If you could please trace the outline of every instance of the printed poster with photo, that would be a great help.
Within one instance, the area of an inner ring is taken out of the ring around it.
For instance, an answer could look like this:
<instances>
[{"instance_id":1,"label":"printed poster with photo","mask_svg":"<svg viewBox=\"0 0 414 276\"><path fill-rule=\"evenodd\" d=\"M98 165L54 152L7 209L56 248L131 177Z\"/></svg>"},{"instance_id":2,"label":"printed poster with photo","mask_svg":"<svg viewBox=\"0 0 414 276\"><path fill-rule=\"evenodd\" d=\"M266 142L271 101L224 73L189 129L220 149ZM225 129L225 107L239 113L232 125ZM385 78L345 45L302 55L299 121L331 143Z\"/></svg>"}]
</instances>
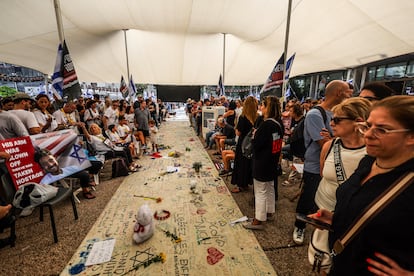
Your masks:
<instances>
[{"instance_id":1,"label":"printed poster with photo","mask_svg":"<svg viewBox=\"0 0 414 276\"><path fill-rule=\"evenodd\" d=\"M26 183L31 182L49 184L85 169L91 166L91 165L82 147L79 143L77 134L72 129L70 129L53 132L45 133L24 137L9 139L1 141L0 145L0 149L11 154L11 158L5 163L8 169L16 188ZM56 175L46 174L38 163L34 161L35 149L45 149L49 150L58 163L61 173Z\"/></svg>"}]
</instances>

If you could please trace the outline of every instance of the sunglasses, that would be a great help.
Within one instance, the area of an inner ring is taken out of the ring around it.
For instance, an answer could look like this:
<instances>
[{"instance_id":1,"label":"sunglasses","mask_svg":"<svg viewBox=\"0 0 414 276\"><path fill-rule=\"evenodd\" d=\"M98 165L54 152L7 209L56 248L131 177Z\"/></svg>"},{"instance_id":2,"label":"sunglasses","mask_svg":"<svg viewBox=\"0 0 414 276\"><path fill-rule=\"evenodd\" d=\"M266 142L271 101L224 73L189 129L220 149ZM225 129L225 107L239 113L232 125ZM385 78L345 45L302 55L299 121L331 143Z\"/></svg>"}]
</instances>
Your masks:
<instances>
[{"instance_id":1,"label":"sunglasses","mask_svg":"<svg viewBox=\"0 0 414 276\"><path fill-rule=\"evenodd\" d=\"M346 120L354 120L353 118L347 117L334 117L330 120L333 122L335 123L333 124L339 124L341 121Z\"/></svg>"}]
</instances>

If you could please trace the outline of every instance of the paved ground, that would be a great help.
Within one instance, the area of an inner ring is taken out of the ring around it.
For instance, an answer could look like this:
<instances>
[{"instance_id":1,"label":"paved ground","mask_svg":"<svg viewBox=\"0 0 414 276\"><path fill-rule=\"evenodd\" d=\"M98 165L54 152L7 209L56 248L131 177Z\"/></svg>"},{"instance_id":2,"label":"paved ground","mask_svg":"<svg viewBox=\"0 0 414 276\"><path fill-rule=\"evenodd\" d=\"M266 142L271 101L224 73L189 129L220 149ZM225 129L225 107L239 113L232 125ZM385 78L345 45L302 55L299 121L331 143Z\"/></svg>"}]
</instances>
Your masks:
<instances>
[{"instance_id":1,"label":"paved ground","mask_svg":"<svg viewBox=\"0 0 414 276\"><path fill-rule=\"evenodd\" d=\"M278 275L286 276L293 275L314 275L311 271L311 267L308 262L307 257L307 244L311 230L309 226L306 235L304 246L297 246L292 239L292 234L295 214L295 210L300 183L287 186L280 185L286 179L290 170L287 164L283 163L284 174L279 177L279 185L278 189L279 195L279 199L276 205L276 217L275 222L267 223L264 231L255 231L256 236L263 249L266 253ZM232 194L243 214L253 218L254 214L254 199L252 187L251 185L249 191L245 192L237 193ZM234 187L230 182L232 177L222 177L230 190ZM216 150L208 150L209 154L212 160L221 161L213 154Z\"/></svg>"}]
</instances>

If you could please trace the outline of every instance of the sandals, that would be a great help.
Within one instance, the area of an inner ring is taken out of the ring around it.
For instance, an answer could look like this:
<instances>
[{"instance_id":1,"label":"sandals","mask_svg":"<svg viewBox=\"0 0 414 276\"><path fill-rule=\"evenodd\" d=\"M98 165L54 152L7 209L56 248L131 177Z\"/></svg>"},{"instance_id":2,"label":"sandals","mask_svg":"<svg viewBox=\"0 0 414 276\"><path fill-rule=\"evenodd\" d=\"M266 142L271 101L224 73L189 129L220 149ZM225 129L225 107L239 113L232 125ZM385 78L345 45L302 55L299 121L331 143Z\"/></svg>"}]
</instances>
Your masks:
<instances>
[{"instance_id":1,"label":"sandals","mask_svg":"<svg viewBox=\"0 0 414 276\"><path fill-rule=\"evenodd\" d=\"M93 199L97 197L94 195L89 191L90 192L83 192L83 197L84 195L85 199Z\"/></svg>"}]
</instances>

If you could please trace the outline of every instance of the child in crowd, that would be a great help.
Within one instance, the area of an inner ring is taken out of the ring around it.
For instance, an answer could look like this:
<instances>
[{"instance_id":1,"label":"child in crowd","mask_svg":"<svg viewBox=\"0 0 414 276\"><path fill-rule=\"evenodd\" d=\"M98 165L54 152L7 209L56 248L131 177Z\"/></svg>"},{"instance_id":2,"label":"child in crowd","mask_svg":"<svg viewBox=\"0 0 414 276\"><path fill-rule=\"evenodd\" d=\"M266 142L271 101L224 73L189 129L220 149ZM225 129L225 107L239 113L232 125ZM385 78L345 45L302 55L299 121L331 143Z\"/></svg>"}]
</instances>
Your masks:
<instances>
[{"instance_id":1,"label":"child in crowd","mask_svg":"<svg viewBox=\"0 0 414 276\"><path fill-rule=\"evenodd\" d=\"M154 120L149 120L149 125L150 135L150 139L152 146L152 151L154 152L158 152L158 137L157 132L158 134L158 129L156 125Z\"/></svg>"}]
</instances>

